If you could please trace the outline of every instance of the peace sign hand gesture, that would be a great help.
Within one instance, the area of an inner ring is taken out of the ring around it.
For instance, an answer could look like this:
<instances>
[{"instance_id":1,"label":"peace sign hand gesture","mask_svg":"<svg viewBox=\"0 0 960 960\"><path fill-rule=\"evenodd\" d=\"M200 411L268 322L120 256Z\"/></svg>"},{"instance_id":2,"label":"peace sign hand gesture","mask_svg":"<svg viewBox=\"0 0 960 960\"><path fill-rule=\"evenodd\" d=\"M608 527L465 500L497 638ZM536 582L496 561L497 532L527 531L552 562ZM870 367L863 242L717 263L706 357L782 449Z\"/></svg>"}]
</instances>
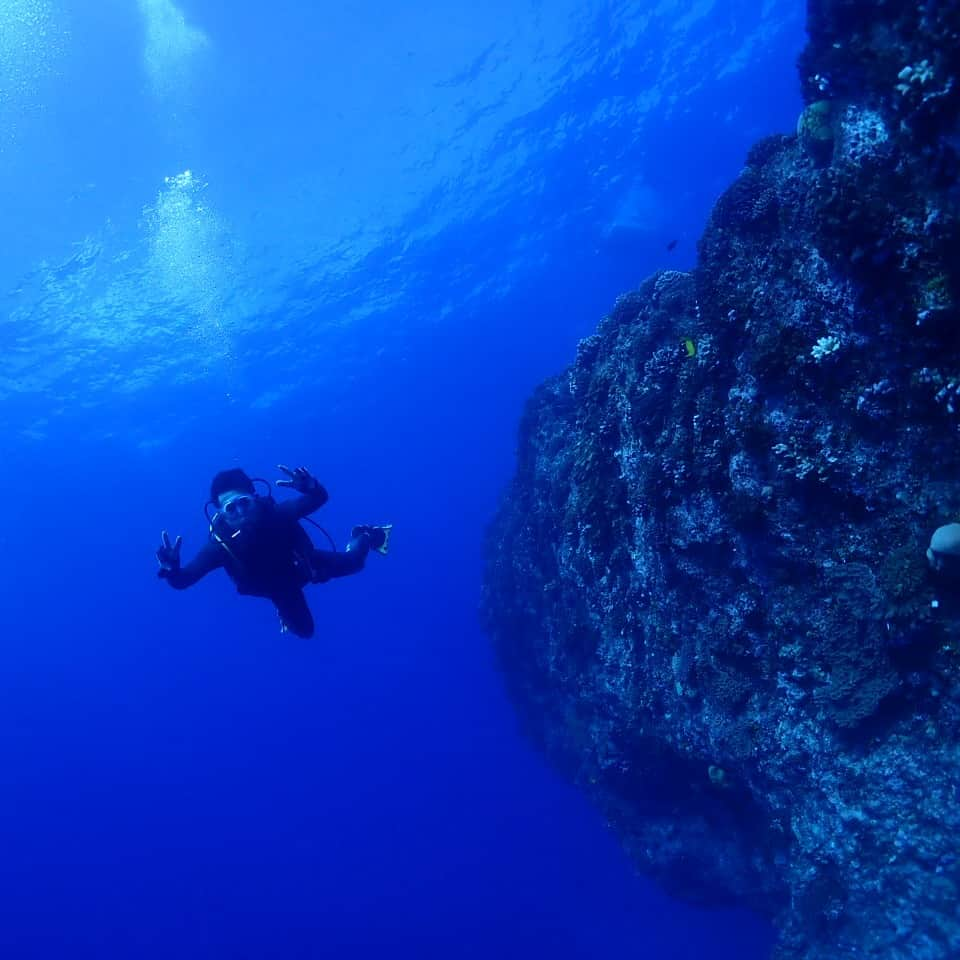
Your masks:
<instances>
[{"instance_id":1,"label":"peace sign hand gesture","mask_svg":"<svg viewBox=\"0 0 960 960\"><path fill-rule=\"evenodd\" d=\"M182 541L182 536L177 536L175 542L171 543L168 533L164 530L161 534L161 545L156 552L156 557L162 573L175 571L180 569L180 552Z\"/></svg>"}]
</instances>

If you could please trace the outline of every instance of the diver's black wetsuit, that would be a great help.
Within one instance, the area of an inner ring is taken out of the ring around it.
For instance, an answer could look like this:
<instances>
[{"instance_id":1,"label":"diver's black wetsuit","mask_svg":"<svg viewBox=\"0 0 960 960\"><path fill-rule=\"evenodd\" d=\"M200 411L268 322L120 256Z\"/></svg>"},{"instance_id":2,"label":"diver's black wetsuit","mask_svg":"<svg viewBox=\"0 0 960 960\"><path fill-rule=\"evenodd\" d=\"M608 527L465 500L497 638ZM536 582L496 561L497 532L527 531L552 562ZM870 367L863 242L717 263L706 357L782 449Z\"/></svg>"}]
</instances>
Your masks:
<instances>
[{"instance_id":1,"label":"diver's black wetsuit","mask_svg":"<svg viewBox=\"0 0 960 960\"><path fill-rule=\"evenodd\" d=\"M224 568L241 594L268 598L274 603L282 621L296 635L307 638L314 634L314 622L303 592L303 586L359 572L363 567L370 548L369 539L365 536L352 540L345 553L316 549L299 520L323 506L328 498L326 491L320 486L317 491L300 495L294 499L277 502L270 498L258 500L259 513L254 520L240 531L232 531L224 525L216 527L219 540L211 539L187 565L177 569L159 571L174 589L184 589L193 585L208 573L218 568Z\"/></svg>"}]
</instances>

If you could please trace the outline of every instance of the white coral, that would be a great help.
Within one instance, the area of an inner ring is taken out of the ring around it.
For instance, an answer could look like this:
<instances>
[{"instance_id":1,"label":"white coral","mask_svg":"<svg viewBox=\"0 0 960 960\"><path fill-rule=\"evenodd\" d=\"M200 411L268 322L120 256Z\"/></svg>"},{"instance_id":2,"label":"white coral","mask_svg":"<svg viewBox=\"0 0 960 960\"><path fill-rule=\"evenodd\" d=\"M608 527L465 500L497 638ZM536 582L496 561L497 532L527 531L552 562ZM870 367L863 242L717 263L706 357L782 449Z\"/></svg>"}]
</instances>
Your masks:
<instances>
[{"instance_id":1,"label":"white coral","mask_svg":"<svg viewBox=\"0 0 960 960\"><path fill-rule=\"evenodd\" d=\"M898 74L898 78L901 82L895 87L902 95L906 95L914 85L922 87L934 79L934 69L927 59L925 59L914 65L906 65Z\"/></svg>"},{"instance_id":2,"label":"white coral","mask_svg":"<svg viewBox=\"0 0 960 960\"><path fill-rule=\"evenodd\" d=\"M822 336L811 349L811 354L818 363L839 349L841 345L840 341L837 337L831 336Z\"/></svg>"}]
</instances>

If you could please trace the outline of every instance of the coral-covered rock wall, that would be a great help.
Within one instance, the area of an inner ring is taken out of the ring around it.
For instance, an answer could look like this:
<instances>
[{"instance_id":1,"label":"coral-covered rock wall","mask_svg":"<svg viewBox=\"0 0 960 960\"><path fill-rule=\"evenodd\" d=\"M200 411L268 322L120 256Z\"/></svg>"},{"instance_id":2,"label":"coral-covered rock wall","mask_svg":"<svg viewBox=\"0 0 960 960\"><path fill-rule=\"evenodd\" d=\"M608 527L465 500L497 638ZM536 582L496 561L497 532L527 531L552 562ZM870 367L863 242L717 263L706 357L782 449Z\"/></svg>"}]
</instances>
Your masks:
<instances>
[{"instance_id":1,"label":"coral-covered rock wall","mask_svg":"<svg viewBox=\"0 0 960 960\"><path fill-rule=\"evenodd\" d=\"M807 104L795 134L762 140L712 213L693 274L662 272L619 301L566 373L544 384L530 400L521 425L516 476L490 529L483 612L511 694L532 737L594 798L639 866L672 892L704 903L749 905L771 917L781 932L779 956L793 960L943 958L960 956L960 581L930 569L924 554L933 528L960 518L960 5L954 3L811 1L800 75Z\"/></svg>"}]
</instances>

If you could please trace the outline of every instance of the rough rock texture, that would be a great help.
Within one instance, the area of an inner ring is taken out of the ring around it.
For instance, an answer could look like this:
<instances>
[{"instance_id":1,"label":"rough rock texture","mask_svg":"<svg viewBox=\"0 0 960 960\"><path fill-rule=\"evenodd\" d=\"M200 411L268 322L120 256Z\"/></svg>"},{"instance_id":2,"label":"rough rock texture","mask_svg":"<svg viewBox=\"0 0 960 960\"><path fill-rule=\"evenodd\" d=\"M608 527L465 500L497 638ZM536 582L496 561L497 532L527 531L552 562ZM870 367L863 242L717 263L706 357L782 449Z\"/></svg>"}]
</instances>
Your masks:
<instances>
[{"instance_id":1,"label":"rough rock texture","mask_svg":"<svg viewBox=\"0 0 960 960\"><path fill-rule=\"evenodd\" d=\"M960 4L810 0L808 47L799 64L808 103L796 135L763 140L711 214L695 274L661 273L618 302L566 374L543 385L529 403L521 426L517 475L490 530L483 611L514 700L529 732L596 800L639 866L674 893L706 903L747 904L771 916L781 932L782 959L960 957L960 582L930 572L924 554L933 528L960 518L960 190L957 186L960 100Z\"/></svg>"}]
</instances>

